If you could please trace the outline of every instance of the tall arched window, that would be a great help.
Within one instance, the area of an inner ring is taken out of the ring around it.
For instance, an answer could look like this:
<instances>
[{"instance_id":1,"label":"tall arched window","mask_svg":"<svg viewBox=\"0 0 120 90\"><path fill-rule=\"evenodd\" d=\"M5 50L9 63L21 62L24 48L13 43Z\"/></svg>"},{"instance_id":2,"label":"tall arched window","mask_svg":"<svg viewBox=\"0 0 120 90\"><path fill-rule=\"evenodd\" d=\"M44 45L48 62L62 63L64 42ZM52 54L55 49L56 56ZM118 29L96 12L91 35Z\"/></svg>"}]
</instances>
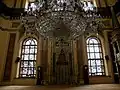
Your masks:
<instances>
[{"instance_id":1,"label":"tall arched window","mask_svg":"<svg viewBox=\"0 0 120 90\"><path fill-rule=\"evenodd\" d=\"M99 75L105 75L104 65L104 61L103 56L101 43L99 39L95 37L91 37L87 39L87 51L88 59L89 73L90 76Z\"/></svg>"},{"instance_id":2,"label":"tall arched window","mask_svg":"<svg viewBox=\"0 0 120 90\"><path fill-rule=\"evenodd\" d=\"M37 49L37 43L36 39L30 38L28 38L24 40L22 44L21 56L20 67L19 77L35 77L36 75L36 63Z\"/></svg>"}]
</instances>

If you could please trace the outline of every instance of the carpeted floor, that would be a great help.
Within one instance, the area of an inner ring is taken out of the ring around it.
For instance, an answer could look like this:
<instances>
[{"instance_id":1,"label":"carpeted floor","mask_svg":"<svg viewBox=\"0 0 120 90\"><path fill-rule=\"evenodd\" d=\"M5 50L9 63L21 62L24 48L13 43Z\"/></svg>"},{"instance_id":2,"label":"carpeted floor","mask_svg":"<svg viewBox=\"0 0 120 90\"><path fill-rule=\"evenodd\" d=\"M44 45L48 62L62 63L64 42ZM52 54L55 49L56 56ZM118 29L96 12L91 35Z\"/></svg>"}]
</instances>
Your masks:
<instances>
[{"instance_id":1,"label":"carpeted floor","mask_svg":"<svg viewBox=\"0 0 120 90\"><path fill-rule=\"evenodd\" d=\"M93 85L88 85L76 86L62 85L58 85L44 86L0 86L0 90L120 90L120 84L97 84Z\"/></svg>"}]
</instances>

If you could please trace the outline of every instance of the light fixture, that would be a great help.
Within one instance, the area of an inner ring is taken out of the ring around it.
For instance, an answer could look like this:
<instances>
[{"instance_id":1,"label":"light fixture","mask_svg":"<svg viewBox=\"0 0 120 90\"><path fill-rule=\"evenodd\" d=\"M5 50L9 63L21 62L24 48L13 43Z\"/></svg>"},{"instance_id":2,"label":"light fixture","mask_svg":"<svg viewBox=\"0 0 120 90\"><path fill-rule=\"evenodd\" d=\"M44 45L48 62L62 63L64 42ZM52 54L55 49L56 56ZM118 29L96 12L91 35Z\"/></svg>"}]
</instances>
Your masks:
<instances>
[{"instance_id":1,"label":"light fixture","mask_svg":"<svg viewBox=\"0 0 120 90\"><path fill-rule=\"evenodd\" d=\"M97 11L93 4L90 2L87 3L89 4L85 4L88 2L84 2L83 0L36 0L35 2L29 3L28 7L25 12L25 13L22 14L21 19L22 23L25 28L25 31L29 33L29 32L33 32L37 30L39 33L45 37L52 37L50 38L57 37L62 37L64 36L70 39L72 38L72 39L77 37L81 35L86 32L97 32L98 29L100 25L100 21L96 20L96 18L100 18L100 16L101 15L97 14Z\"/></svg>"}]
</instances>

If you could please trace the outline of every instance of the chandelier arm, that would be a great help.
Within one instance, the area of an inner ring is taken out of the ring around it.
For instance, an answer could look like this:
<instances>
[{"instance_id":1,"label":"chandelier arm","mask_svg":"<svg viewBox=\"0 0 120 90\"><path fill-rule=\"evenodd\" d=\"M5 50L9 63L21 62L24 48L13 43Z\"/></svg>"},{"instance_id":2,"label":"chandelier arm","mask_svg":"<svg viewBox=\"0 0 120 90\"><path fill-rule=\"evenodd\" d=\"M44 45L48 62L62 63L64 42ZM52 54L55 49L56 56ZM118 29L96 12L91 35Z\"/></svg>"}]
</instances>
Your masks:
<instances>
[{"instance_id":1,"label":"chandelier arm","mask_svg":"<svg viewBox=\"0 0 120 90\"><path fill-rule=\"evenodd\" d=\"M97 22L96 19L96 18L100 18L100 15L97 14L94 9L93 5L90 2L88 6L85 6L83 1L77 0L43 0L36 2L31 5L29 5L28 10L27 8L26 14L22 15L21 18L22 23L26 29L27 33L29 29L29 32L34 31L35 28L41 35L46 35L50 37L59 37L59 35L51 36L51 32L53 35L59 28L58 26L63 25L60 27L60 32L66 33L67 34L66 37L69 37L67 36L74 38L80 36L80 35L85 33L85 31L89 32L93 31L97 31L102 25L101 26L101 22ZM62 29L65 29L61 27L64 26L66 27L66 31ZM33 22L34 22L33 26L29 25L29 24ZM88 29L89 27L89 31Z\"/></svg>"}]
</instances>

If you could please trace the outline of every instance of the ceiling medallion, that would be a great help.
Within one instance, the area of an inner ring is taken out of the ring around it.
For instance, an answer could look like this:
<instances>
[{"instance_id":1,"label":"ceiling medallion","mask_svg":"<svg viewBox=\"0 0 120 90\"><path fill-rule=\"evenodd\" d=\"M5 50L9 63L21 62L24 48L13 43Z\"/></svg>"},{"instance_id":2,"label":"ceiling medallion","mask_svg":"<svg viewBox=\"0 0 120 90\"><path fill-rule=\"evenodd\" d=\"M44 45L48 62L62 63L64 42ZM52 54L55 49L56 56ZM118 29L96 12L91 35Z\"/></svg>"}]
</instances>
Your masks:
<instances>
[{"instance_id":1,"label":"ceiling medallion","mask_svg":"<svg viewBox=\"0 0 120 90\"><path fill-rule=\"evenodd\" d=\"M25 27L25 31L28 32L32 32L36 30L43 36L46 37L56 38L62 37L66 37L70 39L73 39L81 35L86 32L97 32L98 29L101 23L100 21L96 20L96 18L100 18L100 16L101 15L97 14L96 9L92 3L90 2L86 2L87 4L82 0L36 0L38 1L32 0L35 2L29 2L28 6L26 9L25 13L22 14L21 19L23 26Z\"/></svg>"}]
</instances>

